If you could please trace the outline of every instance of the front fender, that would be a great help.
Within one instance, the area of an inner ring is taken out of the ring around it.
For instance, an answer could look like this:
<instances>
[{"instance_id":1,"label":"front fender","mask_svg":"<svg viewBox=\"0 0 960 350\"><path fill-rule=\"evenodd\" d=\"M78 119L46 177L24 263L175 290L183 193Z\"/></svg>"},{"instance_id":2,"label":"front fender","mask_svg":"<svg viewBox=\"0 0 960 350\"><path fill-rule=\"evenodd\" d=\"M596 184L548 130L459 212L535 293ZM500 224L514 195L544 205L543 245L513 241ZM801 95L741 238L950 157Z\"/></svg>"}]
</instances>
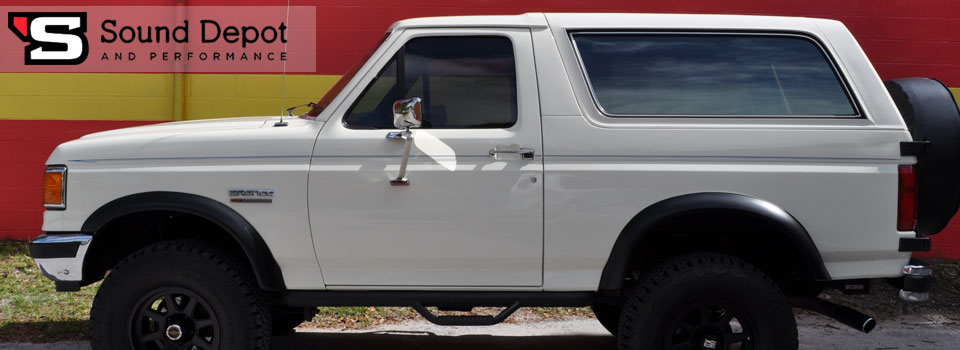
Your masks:
<instances>
[{"instance_id":1,"label":"front fender","mask_svg":"<svg viewBox=\"0 0 960 350\"><path fill-rule=\"evenodd\" d=\"M216 224L229 233L242 249L251 266L260 287L266 290L284 290L285 286L280 268L266 244L255 228L239 214L228 206L209 198L186 193L172 192L146 192L126 196L112 201L99 208L85 220L81 230L88 233L95 233L113 220L134 213L150 211L170 211L186 213L198 216Z\"/></svg>"}]
</instances>

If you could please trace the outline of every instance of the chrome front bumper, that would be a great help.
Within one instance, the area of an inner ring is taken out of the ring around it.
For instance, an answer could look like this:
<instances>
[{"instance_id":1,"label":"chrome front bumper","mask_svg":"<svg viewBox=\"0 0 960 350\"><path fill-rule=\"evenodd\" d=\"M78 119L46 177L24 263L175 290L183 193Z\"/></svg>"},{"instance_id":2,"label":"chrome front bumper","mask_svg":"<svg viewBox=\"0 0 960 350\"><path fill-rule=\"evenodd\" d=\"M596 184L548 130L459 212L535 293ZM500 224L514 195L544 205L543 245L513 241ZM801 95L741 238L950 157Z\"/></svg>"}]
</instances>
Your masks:
<instances>
[{"instance_id":1,"label":"chrome front bumper","mask_svg":"<svg viewBox=\"0 0 960 350\"><path fill-rule=\"evenodd\" d=\"M58 291L73 291L78 290L83 279L82 275L84 258L93 236L85 234L73 233L42 234L30 243L30 253L43 275L55 282Z\"/></svg>"}]
</instances>

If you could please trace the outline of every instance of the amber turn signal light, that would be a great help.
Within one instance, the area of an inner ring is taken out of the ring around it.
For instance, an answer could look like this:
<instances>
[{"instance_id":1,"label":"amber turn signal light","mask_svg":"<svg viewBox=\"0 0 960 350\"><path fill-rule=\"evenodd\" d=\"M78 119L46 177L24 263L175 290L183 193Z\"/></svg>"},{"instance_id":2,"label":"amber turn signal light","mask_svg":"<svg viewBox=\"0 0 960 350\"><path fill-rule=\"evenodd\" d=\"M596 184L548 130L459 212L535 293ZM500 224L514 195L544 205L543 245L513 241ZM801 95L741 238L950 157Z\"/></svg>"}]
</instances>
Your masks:
<instances>
[{"instance_id":1,"label":"amber turn signal light","mask_svg":"<svg viewBox=\"0 0 960 350\"><path fill-rule=\"evenodd\" d=\"M65 195L66 167L62 166L50 166L45 171L43 185L43 204L48 209L65 209Z\"/></svg>"}]
</instances>

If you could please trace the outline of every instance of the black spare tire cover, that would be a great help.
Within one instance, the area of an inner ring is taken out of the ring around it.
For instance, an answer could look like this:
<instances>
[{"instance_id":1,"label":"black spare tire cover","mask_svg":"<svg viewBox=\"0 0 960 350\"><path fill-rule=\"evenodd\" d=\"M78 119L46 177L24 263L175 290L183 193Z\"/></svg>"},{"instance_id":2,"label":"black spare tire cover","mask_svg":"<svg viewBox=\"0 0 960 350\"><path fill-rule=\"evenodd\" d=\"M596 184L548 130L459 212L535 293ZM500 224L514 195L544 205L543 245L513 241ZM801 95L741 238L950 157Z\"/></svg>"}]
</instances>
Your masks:
<instances>
[{"instance_id":1,"label":"black spare tire cover","mask_svg":"<svg viewBox=\"0 0 960 350\"><path fill-rule=\"evenodd\" d=\"M956 212L960 203L960 111L950 91L939 81L927 78L902 78L884 82L886 87L898 108L912 136L914 141L930 141L925 152L918 157L917 173L918 178L918 202L917 233L925 235L936 234L944 228Z\"/></svg>"}]
</instances>

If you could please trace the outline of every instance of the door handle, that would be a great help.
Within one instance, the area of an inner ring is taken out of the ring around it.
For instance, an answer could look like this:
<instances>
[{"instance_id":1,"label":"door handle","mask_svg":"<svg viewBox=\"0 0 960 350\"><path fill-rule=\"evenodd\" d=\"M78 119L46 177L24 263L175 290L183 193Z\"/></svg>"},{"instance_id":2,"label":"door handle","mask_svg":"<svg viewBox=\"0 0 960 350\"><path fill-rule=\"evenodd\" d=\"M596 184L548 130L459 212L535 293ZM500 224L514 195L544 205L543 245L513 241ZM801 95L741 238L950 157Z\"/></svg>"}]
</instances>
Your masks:
<instances>
[{"instance_id":1,"label":"door handle","mask_svg":"<svg viewBox=\"0 0 960 350\"><path fill-rule=\"evenodd\" d=\"M492 149L489 151L489 155L497 160L499 155L510 154L518 154L522 160L533 160L534 158L535 150L528 148L521 148L513 150L506 150Z\"/></svg>"},{"instance_id":2,"label":"door handle","mask_svg":"<svg viewBox=\"0 0 960 350\"><path fill-rule=\"evenodd\" d=\"M413 135L409 132L397 131L392 131L394 132L390 132L386 135L386 139L396 141L401 141L406 140L406 139L411 137Z\"/></svg>"}]
</instances>

